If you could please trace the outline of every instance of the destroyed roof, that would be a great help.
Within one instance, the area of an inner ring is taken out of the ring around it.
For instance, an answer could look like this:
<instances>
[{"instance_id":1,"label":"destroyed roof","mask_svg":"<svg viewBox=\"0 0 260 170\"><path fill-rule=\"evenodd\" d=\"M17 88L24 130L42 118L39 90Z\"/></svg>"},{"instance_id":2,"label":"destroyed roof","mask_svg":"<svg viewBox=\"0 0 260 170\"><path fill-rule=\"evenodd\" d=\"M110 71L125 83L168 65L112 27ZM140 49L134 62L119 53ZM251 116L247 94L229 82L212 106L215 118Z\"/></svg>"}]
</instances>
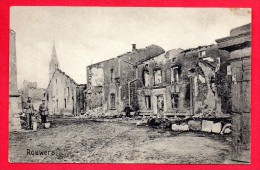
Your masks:
<instances>
[{"instance_id":1,"label":"destroyed roof","mask_svg":"<svg viewBox=\"0 0 260 170\"><path fill-rule=\"evenodd\" d=\"M52 76L51 80L50 80L48 85L47 88L47 90L56 72L58 72L64 75L65 76L72 82L77 86L78 86L78 83L77 83L68 75L64 72L59 69L56 69Z\"/></svg>"},{"instance_id":2,"label":"destroyed roof","mask_svg":"<svg viewBox=\"0 0 260 170\"><path fill-rule=\"evenodd\" d=\"M127 60L131 60L131 62L136 64L137 65L147 60L151 59L164 53L165 53L164 49L156 45L152 45L145 47L146 48L137 49L134 51L123 54L117 57L119 58L123 58Z\"/></svg>"},{"instance_id":3,"label":"destroyed roof","mask_svg":"<svg viewBox=\"0 0 260 170\"><path fill-rule=\"evenodd\" d=\"M102 63L112 60L116 59L115 58L111 58L111 59L104 60L93 64L86 66L89 67L90 67L101 64Z\"/></svg>"},{"instance_id":4,"label":"destroyed roof","mask_svg":"<svg viewBox=\"0 0 260 170\"><path fill-rule=\"evenodd\" d=\"M173 49L166 52L165 57L168 58L171 56L175 56L183 51L183 49L179 48L177 49Z\"/></svg>"},{"instance_id":5,"label":"destroyed roof","mask_svg":"<svg viewBox=\"0 0 260 170\"><path fill-rule=\"evenodd\" d=\"M128 52L118 56L117 57L106 60L89 65L88 67L94 66L108 61L113 60L117 58L121 58L126 57L130 58L135 61L132 63L142 62L146 60L148 60L164 53L165 53L164 49L161 47L152 44L144 48L133 50L135 51Z\"/></svg>"},{"instance_id":6,"label":"destroyed roof","mask_svg":"<svg viewBox=\"0 0 260 170\"><path fill-rule=\"evenodd\" d=\"M195 48L190 48L182 51L181 53L185 53L189 52L198 51L202 49L206 49L206 48L214 46L214 44L210 44L212 45L199 46Z\"/></svg>"}]
</instances>

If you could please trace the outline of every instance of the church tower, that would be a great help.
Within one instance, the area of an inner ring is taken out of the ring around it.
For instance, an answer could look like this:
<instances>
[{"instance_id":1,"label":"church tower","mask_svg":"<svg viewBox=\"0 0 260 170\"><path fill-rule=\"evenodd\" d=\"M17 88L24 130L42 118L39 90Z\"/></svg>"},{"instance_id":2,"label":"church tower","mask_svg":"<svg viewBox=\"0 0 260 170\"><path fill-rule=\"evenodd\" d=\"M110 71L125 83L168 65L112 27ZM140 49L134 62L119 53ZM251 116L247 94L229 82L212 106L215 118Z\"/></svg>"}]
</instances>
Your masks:
<instances>
[{"instance_id":1,"label":"church tower","mask_svg":"<svg viewBox=\"0 0 260 170\"><path fill-rule=\"evenodd\" d=\"M53 75L56 70L57 69L59 68L59 64L56 52L55 44L53 40L53 45L51 57L51 60L49 64L49 79L50 81Z\"/></svg>"}]
</instances>

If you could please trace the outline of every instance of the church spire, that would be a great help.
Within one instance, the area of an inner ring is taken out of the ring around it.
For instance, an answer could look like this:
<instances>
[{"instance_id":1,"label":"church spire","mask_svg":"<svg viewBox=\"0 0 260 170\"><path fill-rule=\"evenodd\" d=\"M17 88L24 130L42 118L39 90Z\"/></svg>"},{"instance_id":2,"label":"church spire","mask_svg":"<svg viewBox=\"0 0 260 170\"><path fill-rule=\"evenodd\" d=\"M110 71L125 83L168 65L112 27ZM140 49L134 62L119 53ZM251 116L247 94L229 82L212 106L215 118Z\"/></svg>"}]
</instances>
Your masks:
<instances>
[{"instance_id":1,"label":"church spire","mask_svg":"<svg viewBox=\"0 0 260 170\"><path fill-rule=\"evenodd\" d=\"M52 58L55 57L57 57L56 52L55 41L53 39L53 43L52 54Z\"/></svg>"},{"instance_id":2,"label":"church spire","mask_svg":"<svg viewBox=\"0 0 260 170\"><path fill-rule=\"evenodd\" d=\"M51 60L49 64L49 79L50 81L53 75L56 70L57 69L59 68L59 64L56 52L56 49L54 39L53 41L53 45L52 49Z\"/></svg>"}]
</instances>

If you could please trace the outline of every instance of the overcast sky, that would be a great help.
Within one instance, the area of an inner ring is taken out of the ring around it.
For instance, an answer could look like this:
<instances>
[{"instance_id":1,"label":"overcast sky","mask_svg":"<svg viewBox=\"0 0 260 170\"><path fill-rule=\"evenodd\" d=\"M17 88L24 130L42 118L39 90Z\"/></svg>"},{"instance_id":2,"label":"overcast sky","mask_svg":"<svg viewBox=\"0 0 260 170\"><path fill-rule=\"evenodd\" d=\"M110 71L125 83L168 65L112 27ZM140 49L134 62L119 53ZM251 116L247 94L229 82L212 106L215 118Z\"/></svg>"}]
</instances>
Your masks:
<instances>
[{"instance_id":1,"label":"overcast sky","mask_svg":"<svg viewBox=\"0 0 260 170\"><path fill-rule=\"evenodd\" d=\"M11 7L11 19L10 26L16 33L17 60L18 78L18 87L21 88L23 80L36 81L39 87L47 87L49 80L49 63L51 56L53 41L55 41L57 54L60 65L60 69L64 71L78 83L86 83L86 65L115 57L131 50L131 44L136 43L138 48L143 48L152 44L160 45L165 51L177 48L187 49L203 45L207 45L215 43L215 39L221 38L229 35L230 29L251 22L251 13L249 9L227 9L177 8L127 8L61 7Z\"/></svg>"}]
</instances>

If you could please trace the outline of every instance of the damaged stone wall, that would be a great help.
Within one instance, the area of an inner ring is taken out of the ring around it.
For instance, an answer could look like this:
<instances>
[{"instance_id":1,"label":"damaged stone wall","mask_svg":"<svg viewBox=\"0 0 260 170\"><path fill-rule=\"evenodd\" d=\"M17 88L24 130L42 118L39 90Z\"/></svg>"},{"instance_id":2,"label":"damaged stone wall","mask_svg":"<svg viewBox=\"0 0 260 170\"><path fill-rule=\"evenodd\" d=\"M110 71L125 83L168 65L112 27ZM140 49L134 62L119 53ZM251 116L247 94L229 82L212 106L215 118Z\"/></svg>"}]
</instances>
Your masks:
<instances>
[{"instance_id":1,"label":"damaged stone wall","mask_svg":"<svg viewBox=\"0 0 260 170\"><path fill-rule=\"evenodd\" d=\"M87 104L86 111L91 110L98 107L102 107L103 105L103 91L104 79L103 62L87 67Z\"/></svg>"},{"instance_id":2,"label":"damaged stone wall","mask_svg":"<svg viewBox=\"0 0 260 170\"><path fill-rule=\"evenodd\" d=\"M86 84L82 84L78 85L78 86L76 94L77 92L77 103L76 101L77 107L77 112L80 113L84 112L85 110L86 101L85 100L85 95L84 91L86 90Z\"/></svg>"},{"instance_id":3,"label":"damaged stone wall","mask_svg":"<svg viewBox=\"0 0 260 170\"><path fill-rule=\"evenodd\" d=\"M229 56L227 52L218 50L216 46L206 46L204 47L200 47L183 51L179 49L168 52L167 53L144 62L138 66L137 92L140 111L146 114L152 114L157 113L156 106L158 104L152 102L152 108L147 110L146 96L152 96L154 88L155 89L163 88L160 93L164 96L164 115L189 115L201 113L205 111L214 111L219 117L226 108L227 103L222 108L222 98L227 97L230 92L230 88L226 88L222 89L218 87L221 85L226 85L226 72L227 60ZM160 85L155 86L154 77L154 70L160 69L162 74L161 76L162 81ZM148 88L144 83L144 69L148 69L150 78L150 85ZM172 80L174 75L173 69L176 69L177 73L177 80ZM174 101L179 102L174 105ZM158 100L154 98L155 101Z\"/></svg>"},{"instance_id":4,"label":"damaged stone wall","mask_svg":"<svg viewBox=\"0 0 260 170\"><path fill-rule=\"evenodd\" d=\"M206 49L205 50L205 56L199 56L197 66L196 73L193 78L194 96L194 114L207 113L214 117L221 117L223 114L228 112L228 108L230 108L229 98L230 94L230 88L227 81L227 63L229 56L228 52L221 50L217 49L215 45Z\"/></svg>"},{"instance_id":5,"label":"damaged stone wall","mask_svg":"<svg viewBox=\"0 0 260 170\"><path fill-rule=\"evenodd\" d=\"M119 88L116 83L116 80L118 76L118 58L114 58L112 59L97 63L87 67L87 82L88 86L87 91L88 96L87 97L87 110L91 110L97 108L102 107L103 112L107 112L109 110L117 110L119 101L118 99L119 93L118 94ZM114 95L116 101L111 101L111 99L113 100L112 95Z\"/></svg>"}]
</instances>

